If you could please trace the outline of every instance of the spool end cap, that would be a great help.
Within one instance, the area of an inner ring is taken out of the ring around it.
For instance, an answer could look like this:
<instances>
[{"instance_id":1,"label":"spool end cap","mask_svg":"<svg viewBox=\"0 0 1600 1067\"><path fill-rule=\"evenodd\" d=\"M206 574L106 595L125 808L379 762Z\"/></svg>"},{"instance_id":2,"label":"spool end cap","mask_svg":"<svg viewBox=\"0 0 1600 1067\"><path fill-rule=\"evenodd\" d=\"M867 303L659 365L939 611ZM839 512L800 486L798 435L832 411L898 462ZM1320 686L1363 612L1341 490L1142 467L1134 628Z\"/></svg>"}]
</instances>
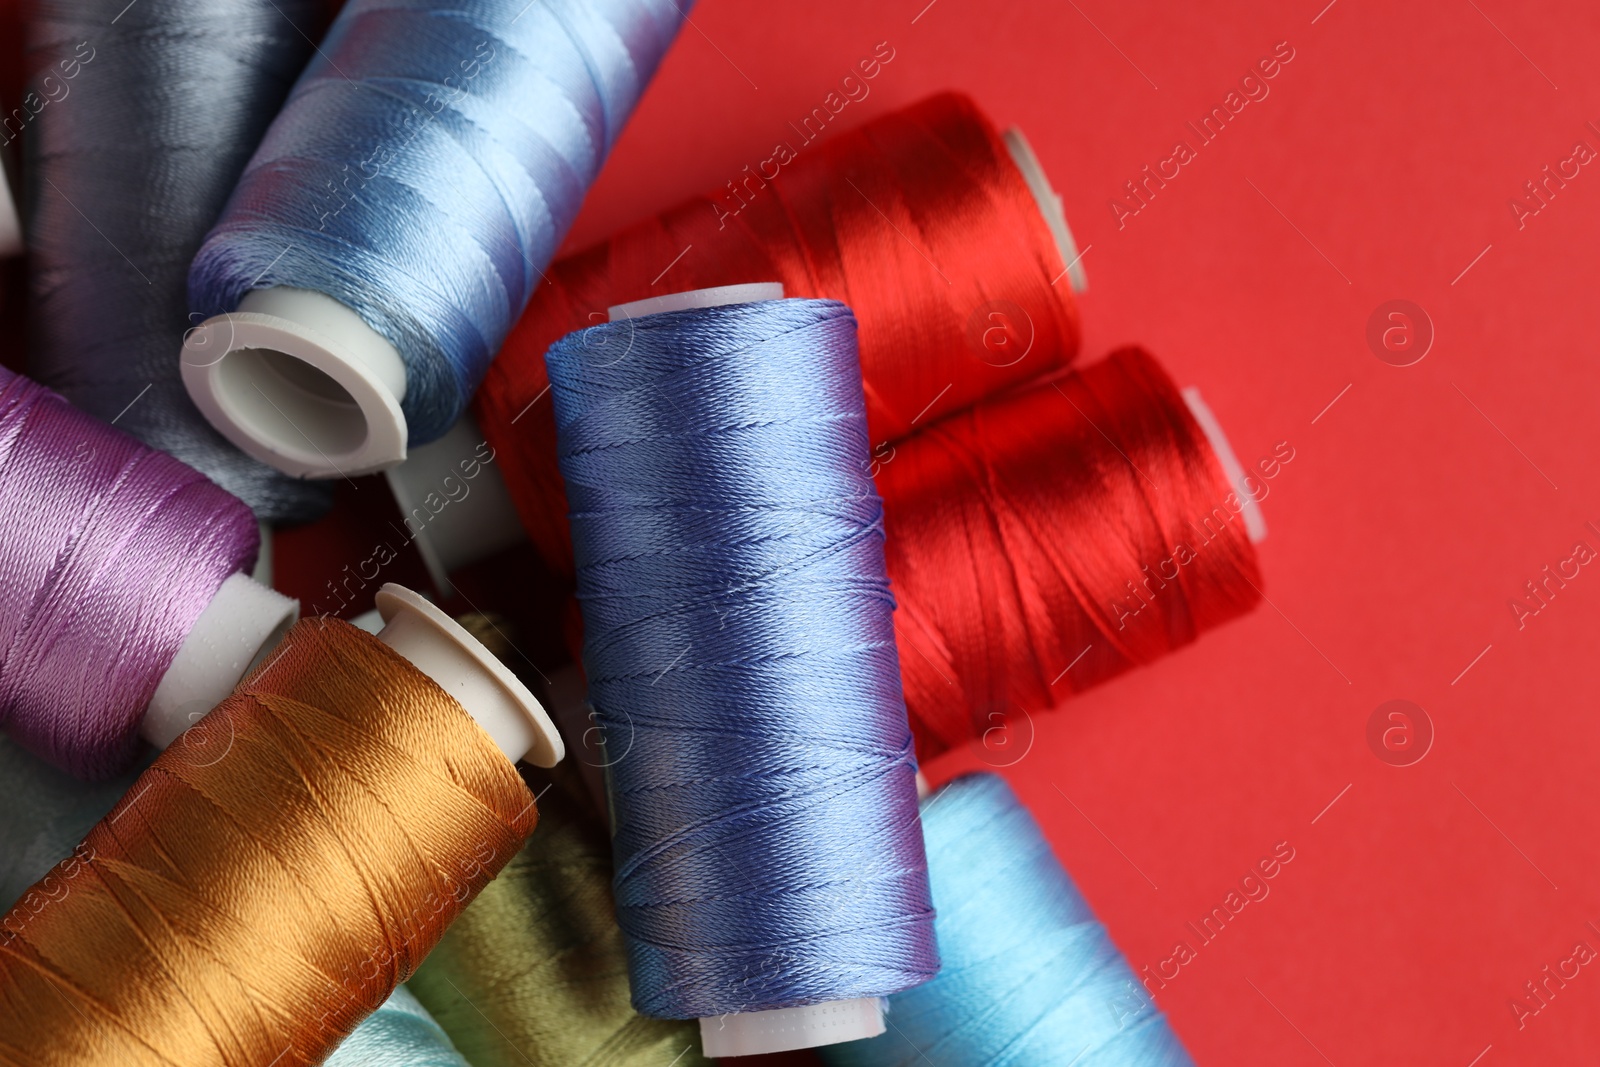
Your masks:
<instances>
[{"instance_id":1,"label":"spool end cap","mask_svg":"<svg viewBox=\"0 0 1600 1067\"><path fill-rule=\"evenodd\" d=\"M248 292L236 311L212 317L185 335L180 370L187 392L210 423L247 454L289 475L317 479L347 477L385 469L405 460L408 430L400 405L406 391L406 369L398 350L350 309L324 294L282 286Z\"/></svg>"},{"instance_id":2,"label":"spool end cap","mask_svg":"<svg viewBox=\"0 0 1600 1067\"><path fill-rule=\"evenodd\" d=\"M564 742L541 703L503 663L445 612L411 589L387 582L374 598L384 624L378 638L402 655L461 704L511 761L525 759L539 767L552 767L565 756Z\"/></svg>"},{"instance_id":3,"label":"spool end cap","mask_svg":"<svg viewBox=\"0 0 1600 1067\"><path fill-rule=\"evenodd\" d=\"M886 1031L882 998L859 998L810 1005L744 1013L734 1013L699 1019L703 1050L706 1056L713 1058L766 1054L836 1044L879 1036Z\"/></svg>"},{"instance_id":4,"label":"spool end cap","mask_svg":"<svg viewBox=\"0 0 1600 1067\"><path fill-rule=\"evenodd\" d=\"M0 258L7 258L21 254L24 250L24 238L19 214L4 171L0 168Z\"/></svg>"}]
</instances>

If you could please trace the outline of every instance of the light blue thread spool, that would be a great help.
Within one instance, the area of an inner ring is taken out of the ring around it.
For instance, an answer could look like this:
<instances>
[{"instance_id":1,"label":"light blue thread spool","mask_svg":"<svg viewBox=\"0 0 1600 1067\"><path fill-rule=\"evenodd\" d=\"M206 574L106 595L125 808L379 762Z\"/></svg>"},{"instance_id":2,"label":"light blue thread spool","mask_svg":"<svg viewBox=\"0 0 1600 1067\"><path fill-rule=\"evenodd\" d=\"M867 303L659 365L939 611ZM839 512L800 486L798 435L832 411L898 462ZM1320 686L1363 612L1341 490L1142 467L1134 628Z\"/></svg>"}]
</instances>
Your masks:
<instances>
[{"instance_id":1,"label":"light blue thread spool","mask_svg":"<svg viewBox=\"0 0 1600 1067\"><path fill-rule=\"evenodd\" d=\"M952 781L921 804L943 969L930 983L891 997L887 1033L874 1039L829 1047L823 1055L830 1067L1030 1067L1043 1064L1072 1064L1076 1067L1192 1067L1192 1061L1053 853L1035 822L1001 777L975 774Z\"/></svg>"},{"instance_id":2,"label":"light blue thread spool","mask_svg":"<svg viewBox=\"0 0 1600 1067\"><path fill-rule=\"evenodd\" d=\"M456 420L567 230L611 145L685 16L674 0L354 0L346 6L258 150L190 271L190 292L195 313L214 316L188 336L182 357L184 382L207 419L245 451L289 474L328 478L387 468L405 459L407 445L435 440Z\"/></svg>"}]
</instances>

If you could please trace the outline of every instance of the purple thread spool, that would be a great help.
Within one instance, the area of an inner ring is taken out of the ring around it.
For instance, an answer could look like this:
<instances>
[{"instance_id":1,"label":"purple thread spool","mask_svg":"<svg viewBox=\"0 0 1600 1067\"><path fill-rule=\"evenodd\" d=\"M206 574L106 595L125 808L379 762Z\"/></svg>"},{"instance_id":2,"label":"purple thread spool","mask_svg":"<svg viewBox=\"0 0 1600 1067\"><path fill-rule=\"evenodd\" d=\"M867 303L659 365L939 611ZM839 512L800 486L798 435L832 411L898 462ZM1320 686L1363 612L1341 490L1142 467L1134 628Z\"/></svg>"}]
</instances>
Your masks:
<instances>
[{"instance_id":1,"label":"purple thread spool","mask_svg":"<svg viewBox=\"0 0 1600 1067\"><path fill-rule=\"evenodd\" d=\"M59 395L0 368L0 606L0 724L23 747L82 778L109 778L132 761L140 736L168 741L222 698L298 613L296 603L250 581L246 574L258 551L259 533L249 508L198 472L73 408Z\"/></svg>"}]
</instances>

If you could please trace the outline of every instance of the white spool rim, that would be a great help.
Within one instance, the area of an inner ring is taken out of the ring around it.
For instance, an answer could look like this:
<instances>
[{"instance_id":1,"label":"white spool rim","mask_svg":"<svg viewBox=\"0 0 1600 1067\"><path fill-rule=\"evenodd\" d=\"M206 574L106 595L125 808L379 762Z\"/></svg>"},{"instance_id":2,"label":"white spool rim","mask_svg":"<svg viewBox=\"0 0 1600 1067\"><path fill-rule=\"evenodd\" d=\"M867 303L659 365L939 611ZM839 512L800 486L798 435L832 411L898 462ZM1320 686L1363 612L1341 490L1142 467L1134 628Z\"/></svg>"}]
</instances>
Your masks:
<instances>
[{"instance_id":1,"label":"white spool rim","mask_svg":"<svg viewBox=\"0 0 1600 1067\"><path fill-rule=\"evenodd\" d=\"M759 1055L824 1046L877 1037L886 1031L882 998L857 998L802 1006L724 1015L699 1019L703 1053L712 1058Z\"/></svg>"},{"instance_id":2,"label":"white spool rim","mask_svg":"<svg viewBox=\"0 0 1600 1067\"><path fill-rule=\"evenodd\" d=\"M234 573L223 582L180 645L179 650L159 682L141 725L140 735L157 747L165 749L184 731L229 696L245 674L264 658L299 617L299 603L243 575Z\"/></svg>"},{"instance_id":3,"label":"white spool rim","mask_svg":"<svg viewBox=\"0 0 1600 1067\"><path fill-rule=\"evenodd\" d=\"M1067 222L1061 197L1055 191L1024 134L1014 126L1003 133L1002 138L1013 160L1031 193L1054 240L1070 285L1074 293L1082 293L1088 290L1087 276L1082 263L1082 256Z\"/></svg>"},{"instance_id":4,"label":"white spool rim","mask_svg":"<svg viewBox=\"0 0 1600 1067\"><path fill-rule=\"evenodd\" d=\"M406 461L385 471L387 481L401 513L402 524L420 553L435 588L443 598L452 595L451 571L487 558L526 540L510 491L491 460L480 459L478 449L487 441L472 416L464 415L442 438L412 449ZM452 479L466 490L459 496L452 496L448 482ZM478 472L470 477L466 472L475 463ZM440 501L436 509L429 504L433 497Z\"/></svg>"},{"instance_id":5,"label":"white spool rim","mask_svg":"<svg viewBox=\"0 0 1600 1067\"><path fill-rule=\"evenodd\" d=\"M506 666L456 621L416 592L393 583L384 584L374 599L384 625L377 637L415 665L461 704L512 762L522 759L541 767L552 767L566 755L563 740L540 702Z\"/></svg>"},{"instance_id":6,"label":"white spool rim","mask_svg":"<svg viewBox=\"0 0 1600 1067\"><path fill-rule=\"evenodd\" d=\"M1245 522L1247 535L1252 544L1260 544L1267 538L1267 529L1264 514L1256 497L1248 488L1245 472L1220 422L1206 403L1197 387L1187 386L1181 390L1182 397L1202 430L1242 505L1241 512Z\"/></svg>"},{"instance_id":7,"label":"white spool rim","mask_svg":"<svg viewBox=\"0 0 1600 1067\"><path fill-rule=\"evenodd\" d=\"M15 199L11 191L8 175L8 168L0 167L0 258L9 258L21 254L24 250L24 240L20 218Z\"/></svg>"},{"instance_id":8,"label":"white spool rim","mask_svg":"<svg viewBox=\"0 0 1600 1067\"><path fill-rule=\"evenodd\" d=\"M607 312L612 321L693 308L701 308L784 299L784 289L780 282L727 285L691 290L649 298L609 307Z\"/></svg>"},{"instance_id":9,"label":"white spool rim","mask_svg":"<svg viewBox=\"0 0 1600 1067\"><path fill-rule=\"evenodd\" d=\"M392 467L406 458L407 424L399 405L406 392L406 370L398 351L353 311L321 293L283 287L252 291L243 298L237 311L208 319L185 336L180 369L187 391L207 420L244 452L291 476L322 479L354 476Z\"/></svg>"}]
</instances>

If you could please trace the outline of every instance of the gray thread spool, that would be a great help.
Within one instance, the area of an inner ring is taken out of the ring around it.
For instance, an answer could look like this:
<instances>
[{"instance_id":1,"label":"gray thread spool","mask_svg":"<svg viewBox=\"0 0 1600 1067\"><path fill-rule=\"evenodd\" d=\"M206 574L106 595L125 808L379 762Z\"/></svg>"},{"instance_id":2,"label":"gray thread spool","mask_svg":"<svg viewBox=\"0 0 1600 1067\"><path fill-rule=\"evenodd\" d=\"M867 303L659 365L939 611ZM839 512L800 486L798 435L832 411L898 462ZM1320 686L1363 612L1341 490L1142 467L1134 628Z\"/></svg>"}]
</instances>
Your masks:
<instances>
[{"instance_id":1,"label":"gray thread spool","mask_svg":"<svg viewBox=\"0 0 1600 1067\"><path fill-rule=\"evenodd\" d=\"M174 352L189 325L187 281L189 263L308 56L321 11L315 0L143 0L131 5L96 0L42 0L29 29L32 117L25 129L28 237L32 260L33 376L83 409L192 465L246 502L263 522L303 521L320 515L331 502L331 488L285 477L237 450L205 422L183 388Z\"/></svg>"}]
</instances>

